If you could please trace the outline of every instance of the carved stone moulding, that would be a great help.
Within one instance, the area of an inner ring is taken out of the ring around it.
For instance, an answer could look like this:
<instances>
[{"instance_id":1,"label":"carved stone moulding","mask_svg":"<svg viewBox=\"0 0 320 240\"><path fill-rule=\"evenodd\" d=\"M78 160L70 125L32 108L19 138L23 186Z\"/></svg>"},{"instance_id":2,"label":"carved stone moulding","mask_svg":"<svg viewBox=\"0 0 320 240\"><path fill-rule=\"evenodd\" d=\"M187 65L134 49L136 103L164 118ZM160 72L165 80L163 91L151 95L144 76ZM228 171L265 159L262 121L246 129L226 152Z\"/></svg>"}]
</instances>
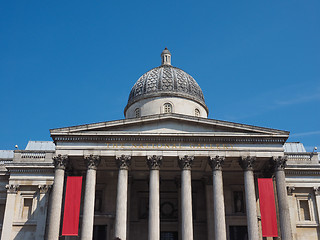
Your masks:
<instances>
[{"instance_id":1,"label":"carved stone moulding","mask_svg":"<svg viewBox=\"0 0 320 240\"><path fill-rule=\"evenodd\" d=\"M123 169L127 170L130 167L131 163L131 156L129 155L123 155L116 157L116 163L119 169Z\"/></svg>"},{"instance_id":2,"label":"carved stone moulding","mask_svg":"<svg viewBox=\"0 0 320 240\"><path fill-rule=\"evenodd\" d=\"M277 157L273 157L272 159L274 164L275 170L284 170L286 166L287 158L287 156L279 156Z\"/></svg>"},{"instance_id":3,"label":"carved stone moulding","mask_svg":"<svg viewBox=\"0 0 320 240\"><path fill-rule=\"evenodd\" d=\"M255 168L253 168L255 161L256 163L256 157L254 156L243 156L239 159L239 163L242 169L246 171L248 170L251 171Z\"/></svg>"},{"instance_id":4,"label":"carved stone moulding","mask_svg":"<svg viewBox=\"0 0 320 240\"><path fill-rule=\"evenodd\" d=\"M52 185L38 185L38 187L40 194L45 194L51 189Z\"/></svg>"},{"instance_id":5,"label":"carved stone moulding","mask_svg":"<svg viewBox=\"0 0 320 240\"><path fill-rule=\"evenodd\" d=\"M220 156L216 155L218 156L211 156L208 158L208 162L210 166L212 169L213 170L222 170L222 166L225 160L225 157L224 156Z\"/></svg>"},{"instance_id":6,"label":"carved stone moulding","mask_svg":"<svg viewBox=\"0 0 320 240\"><path fill-rule=\"evenodd\" d=\"M194 156L190 156L186 155L185 156L179 157L178 163L179 167L183 170L191 170L192 165L194 158Z\"/></svg>"},{"instance_id":7,"label":"carved stone moulding","mask_svg":"<svg viewBox=\"0 0 320 240\"><path fill-rule=\"evenodd\" d=\"M18 191L20 186L17 184L8 184L7 186L6 184L7 193L10 194L16 194Z\"/></svg>"},{"instance_id":8,"label":"carved stone moulding","mask_svg":"<svg viewBox=\"0 0 320 240\"><path fill-rule=\"evenodd\" d=\"M87 169L91 169L96 170L101 161L100 156L94 155L90 154L92 155L85 156L84 159L85 163L87 167Z\"/></svg>"},{"instance_id":9,"label":"carved stone moulding","mask_svg":"<svg viewBox=\"0 0 320 240\"><path fill-rule=\"evenodd\" d=\"M58 154L58 155L53 157L53 163L56 169L65 169L68 162L68 157L69 156L65 155Z\"/></svg>"},{"instance_id":10,"label":"carved stone moulding","mask_svg":"<svg viewBox=\"0 0 320 240\"><path fill-rule=\"evenodd\" d=\"M159 170L162 163L162 156L158 155L153 155L151 156L147 156L147 164L150 170Z\"/></svg>"}]
</instances>

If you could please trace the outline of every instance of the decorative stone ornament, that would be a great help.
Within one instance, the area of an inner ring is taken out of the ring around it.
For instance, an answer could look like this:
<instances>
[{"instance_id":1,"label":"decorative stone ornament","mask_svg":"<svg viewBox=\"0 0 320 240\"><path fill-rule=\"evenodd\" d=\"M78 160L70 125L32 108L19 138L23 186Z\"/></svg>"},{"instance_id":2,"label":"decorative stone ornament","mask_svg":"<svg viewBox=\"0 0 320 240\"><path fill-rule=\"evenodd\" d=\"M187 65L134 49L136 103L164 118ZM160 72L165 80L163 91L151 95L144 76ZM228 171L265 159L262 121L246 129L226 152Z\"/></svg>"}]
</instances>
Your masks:
<instances>
[{"instance_id":1,"label":"decorative stone ornament","mask_svg":"<svg viewBox=\"0 0 320 240\"><path fill-rule=\"evenodd\" d=\"M159 170L162 162L162 156L156 155L152 155L154 156L147 156L147 164L150 170Z\"/></svg>"},{"instance_id":2,"label":"decorative stone ornament","mask_svg":"<svg viewBox=\"0 0 320 240\"><path fill-rule=\"evenodd\" d=\"M69 156L65 155L58 154L57 156L53 157L53 163L56 169L63 169L63 171L66 167L68 161L68 157Z\"/></svg>"},{"instance_id":3,"label":"decorative stone ornament","mask_svg":"<svg viewBox=\"0 0 320 240\"><path fill-rule=\"evenodd\" d=\"M96 170L98 166L100 163L100 156L94 155L84 156L85 163L87 167L87 169L91 169Z\"/></svg>"},{"instance_id":4,"label":"decorative stone ornament","mask_svg":"<svg viewBox=\"0 0 320 240\"><path fill-rule=\"evenodd\" d=\"M50 185L38 185L38 187L40 194L46 194L49 190L49 188L50 190L52 186Z\"/></svg>"},{"instance_id":5,"label":"decorative stone ornament","mask_svg":"<svg viewBox=\"0 0 320 240\"><path fill-rule=\"evenodd\" d=\"M318 196L320 195L320 186L317 186L313 188L314 190L315 195Z\"/></svg>"},{"instance_id":6,"label":"decorative stone ornament","mask_svg":"<svg viewBox=\"0 0 320 240\"><path fill-rule=\"evenodd\" d=\"M279 156L277 157L273 157L273 161L275 168L275 170L284 170L286 166L287 158L287 156Z\"/></svg>"},{"instance_id":7,"label":"decorative stone ornament","mask_svg":"<svg viewBox=\"0 0 320 240\"><path fill-rule=\"evenodd\" d=\"M131 156L129 155L123 155L116 157L116 163L119 169L122 169L127 170L129 167L131 163Z\"/></svg>"},{"instance_id":8,"label":"decorative stone ornament","mask_svg":"<svg viewBox=\"0 0 320 240\"><path fill-rule=\"evenodd\" d=\"M208 162L210 166L212 169L213 170L222 170L222 166L224 162L225 158L224 156L214 156L216 157L210 156L208 160Z\"/></svg>"},{"instance_id":9,"label":"decorative stone ornament","mask_svg":"<svg viewBox=\"0 0 320 240\"><path fill-rule=\"evenodd\" d=\"M292 196L295 189L295 187L293 186L287 186L287 194L291 196Z\"/></svg>"},{"instance_id":10,"label":"decorative stone ornament","mask_svg":"<svg viewBox=\"0 0 320 240\"><path fill-rule=\"evenodd\" d=\"M6 184L7 193L10 194L16 194L20 186L17 184L8 184L7 186Z\"/></svg>"},{"instance_id":11,"label":"decorative stone ornament","mask_svg":"<svg viewBox=\"0 0 320 240\"><path fill-rule=\"evenodd\" d=\"M183 170L191 170L192 165L194 158L194 156L190 156L186 155L185 156L179 157L178 163L179 167Z\"/></svg>"},{"instance_id":12,"label":"decorative stone ornament","mask_svg":"<svg viewBox=\"0 0 320 240\"><path fill-rule=\"evenodd\" d=\"M242 156L240 160L239 158L239 163L241 167L244 171L251 170L249 171L253 171L253 166L256 160L256 157L254 156Z\"/></svg>"}]
</instances>

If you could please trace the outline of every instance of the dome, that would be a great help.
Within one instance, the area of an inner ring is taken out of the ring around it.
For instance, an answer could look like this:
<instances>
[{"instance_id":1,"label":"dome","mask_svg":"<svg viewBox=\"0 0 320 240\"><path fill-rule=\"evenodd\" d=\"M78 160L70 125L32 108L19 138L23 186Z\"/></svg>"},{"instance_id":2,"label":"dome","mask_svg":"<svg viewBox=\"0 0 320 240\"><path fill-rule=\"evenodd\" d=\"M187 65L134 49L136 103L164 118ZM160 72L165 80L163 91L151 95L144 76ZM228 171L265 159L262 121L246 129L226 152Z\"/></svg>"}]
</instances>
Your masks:
<instances>
[{"instance_id":1,"label":"dome","mask_svg":"<svg viewBox=\"0 0 320 240\"><path fill-rule=\"evenodd\" d=\"M185 98L196 102L199 104L208 112L208 111L201 88L200 87L192 76L180 69L171 65L171 55L167 47L161 54L162 61L162 65L158 67L154 68L142 75L134 85L131 90L128 101L125 111L134 103L143 99L159 97L174 97Z\"/></svg>"}]
</instances>

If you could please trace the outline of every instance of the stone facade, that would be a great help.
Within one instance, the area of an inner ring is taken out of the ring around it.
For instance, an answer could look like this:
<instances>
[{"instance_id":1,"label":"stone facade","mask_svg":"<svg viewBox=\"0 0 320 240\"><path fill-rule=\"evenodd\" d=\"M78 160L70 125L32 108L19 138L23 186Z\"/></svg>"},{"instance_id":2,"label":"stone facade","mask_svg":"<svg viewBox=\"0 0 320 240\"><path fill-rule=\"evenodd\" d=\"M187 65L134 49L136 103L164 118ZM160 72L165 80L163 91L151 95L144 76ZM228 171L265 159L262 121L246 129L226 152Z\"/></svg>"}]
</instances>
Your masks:
<instances>
[{"instance_id":1,"label":"stone facade","mask_svg":"<svg viewBox=\"0 0 320 240\"><path fill-rule=\"evenodd\" d=\"M162 240L223 240L262 239L261 220L257 179L263 177L273 178L276 200L279 235L281 239L292 239L296 240L319 239L320 195L320 166L317 152L309 153L302 150L302 145L297 143L286 143L290 132L211 119L207 119L206 108L200 86L196 85L201 94L195 99L174 93L162 95L155 89L156 98L140 93L137 101L131 93L128 103L126 119L50 130L53 142L30 142L25 150L16 150L8 153L0 152L0 211L1 239L51 239L100 239L113 240L117 237L121 239ZM66 176L84 176L80 212L79 236L69 237L61 237L62 215L65 191L65 180ZM171 68L171 53L166 49L162 55L162 64L171 69L175 81L180 80ZM129 109L137 103L142 109L142 115L136 116ZM172 103L171 111L162 112L162 103ZM196 105L205 115L197 115L194 109ZM152 110L152 104L157 105L157 111ZM174 97L180 101L168 101ZM300 146L300 150L295 150L293 146ZM146 98L149 103L143 108Z\"/></svg>"}]
</instances>

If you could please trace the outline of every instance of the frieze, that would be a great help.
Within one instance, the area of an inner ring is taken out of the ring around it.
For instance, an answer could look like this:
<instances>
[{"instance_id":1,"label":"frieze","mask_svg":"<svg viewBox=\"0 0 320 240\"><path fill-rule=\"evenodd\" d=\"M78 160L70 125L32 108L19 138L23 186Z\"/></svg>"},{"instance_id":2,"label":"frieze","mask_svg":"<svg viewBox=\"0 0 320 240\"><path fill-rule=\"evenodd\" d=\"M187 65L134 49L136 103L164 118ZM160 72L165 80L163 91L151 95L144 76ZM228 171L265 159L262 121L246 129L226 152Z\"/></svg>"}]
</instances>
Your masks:
<instances>
[{"instance_id":1,"label":"frieze","mask_svg":"<svg viewBox=\"0 0 320 240\"><path fill-rule=\"evenodd\" d=\"M122 137L96 136L53 136L54 141L75 142L112 142L117 141L144 142L148 142L152 143L154 141L160 141L184 143L191 142L202 142L215 144L218 143L226 143L230 144L237 143L258 143L260 144L265 143L269 144L274 143L279 143L283 144L287 138L279 137L270 138L266 137L242 137L244 136L238 137L232 137L234 136L226 137L218 137L214 136L202 137L201 136L193 137L191 136L187 138L177 137L164 137L160 136L156 137L150 136L136 137L120 136Z\"/></svg>"}]
</instances>

